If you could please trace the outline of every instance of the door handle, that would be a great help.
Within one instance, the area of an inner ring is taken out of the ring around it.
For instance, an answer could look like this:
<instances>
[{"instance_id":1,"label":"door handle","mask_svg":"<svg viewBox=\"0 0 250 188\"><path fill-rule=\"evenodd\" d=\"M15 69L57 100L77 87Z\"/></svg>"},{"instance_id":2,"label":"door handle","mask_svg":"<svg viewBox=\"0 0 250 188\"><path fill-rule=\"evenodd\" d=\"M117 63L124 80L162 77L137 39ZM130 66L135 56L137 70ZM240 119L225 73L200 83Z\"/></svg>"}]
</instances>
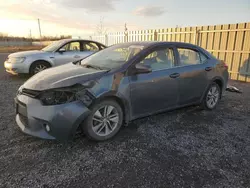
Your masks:
<instances>
[{"instance_id":1,"label":"door handle","mask_svg":"<svg viewBox=\"0 0 250 188\"><path fill-rule=\"evenodd\" d=\"M180 76L180 74L178 73L174 73L169 76L172 78L176 78Z\"/></svg>"},{"instance_id":2,"label":"door handle","mask_svg":"<svg viewBox=\"0 0 250 188\"><path fill-rule=\"evenodd\" d=\"M75 55L74 58L80 58L80 56L79 55Z\"/></svg>"},{"instance_id":3,"label":"door handle","mask_svg":"<svg viewBox=\"0 0 250 188\"><path fill-rule=\"evenodd\" d=\"M212 69L212 67L206 67L205 70L207 71L211 71Z\"/></svg>"}]
</instances>

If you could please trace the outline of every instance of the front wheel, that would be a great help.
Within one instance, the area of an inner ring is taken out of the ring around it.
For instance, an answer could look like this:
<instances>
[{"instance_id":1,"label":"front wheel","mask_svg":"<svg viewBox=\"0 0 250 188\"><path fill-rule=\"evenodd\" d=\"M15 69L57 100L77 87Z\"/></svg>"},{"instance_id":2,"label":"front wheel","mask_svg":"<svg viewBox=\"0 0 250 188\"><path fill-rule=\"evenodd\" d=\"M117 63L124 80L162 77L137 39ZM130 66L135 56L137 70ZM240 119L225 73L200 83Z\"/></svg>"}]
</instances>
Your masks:
<instances>
[{"instance_id":1,"label":"front wheel","mask_svg":"<svg viewBox=\"0 0 250 188\"><path fill-rule=\"evenodd\" d=\"M87 137L93 140L98 141L103 141L111 138L117 134L120 129L122 125L123 119L123 112L119 104L113 100L104 100L99 103L95 104L91 107L91 112L87 118L86 118L81 126L83 130Z\"/></svg>"},{"instance_id":2,"label":"front wheel","mask_svg":"<svg viewBox=\"0 0 250 188\"><path fill-rule=\"evenodd\" d=\"M33 63L30 68L30 74L32 75L37 74L37 73L42 71L50 67L50 64L46 62L42 61L38 61L34 63Z\"/></svg>"},{"instance_id":3,"label":"front wheel","mask_svg":"<svg viewBox=\"0 0 250 188\"><path fill-rule=\"evenodd\" d=\"M221 89L218 84L214 82L214 83L211 84L206 92L206 93L203 99L202 103L202 107L205 109L211 110L215 108L216 107L218 103L220 98L221 98Z\"/></svg>"}]
</instances>

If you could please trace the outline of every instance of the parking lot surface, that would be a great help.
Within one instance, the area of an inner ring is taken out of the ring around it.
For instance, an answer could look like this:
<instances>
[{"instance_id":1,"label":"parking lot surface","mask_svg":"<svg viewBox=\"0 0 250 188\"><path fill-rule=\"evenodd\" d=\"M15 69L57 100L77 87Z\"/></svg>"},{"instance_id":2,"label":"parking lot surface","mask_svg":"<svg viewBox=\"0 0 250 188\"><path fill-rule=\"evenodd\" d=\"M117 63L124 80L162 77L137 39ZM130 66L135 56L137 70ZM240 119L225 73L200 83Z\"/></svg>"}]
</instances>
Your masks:
<instances>
[{"instance_id":1,"label":"parking lot surface","mask_svg":"<svg viewBox=\"0 0 250 188\"><path fill-rule=\"evenodd\" d=\"M204 111L196 106L185 108L148 117L131 122L128 127L124 127L114 139L104 142L98 143L90 141L80 134L73 140L66 143L38 139L24 134L20 131L15 122L15 112L13 99L19 86L29 77L25 76L12 76L4 72L3 63L8 54L0 54L0 175L0 187L103 187L212 187L250 187L250 83L230 82L242 90L242 94L226 92L215 111Z\"/></svg>"}]
</instances>

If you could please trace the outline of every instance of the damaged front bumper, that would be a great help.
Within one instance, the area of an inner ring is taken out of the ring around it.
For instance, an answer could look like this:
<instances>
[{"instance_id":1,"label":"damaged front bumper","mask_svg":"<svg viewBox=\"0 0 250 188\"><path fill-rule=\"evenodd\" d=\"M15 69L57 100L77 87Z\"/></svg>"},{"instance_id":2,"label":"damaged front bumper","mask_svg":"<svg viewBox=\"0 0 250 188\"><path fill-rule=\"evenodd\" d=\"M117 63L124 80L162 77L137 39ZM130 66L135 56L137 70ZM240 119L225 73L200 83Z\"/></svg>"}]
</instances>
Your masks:
<instances>
[{"instance_id":1,"label":"damaged front bumper","mask_svg":"<svg viewBox=\"0 0 250 188\"><path fill-rule=\"evenodd\" d=\"M57 105L50 106L46 106L42 105L40 100L32 98L28 96L24 95L19 95L15 98L16 110L16 121L18 125L24 133L37 137L45 139L67 140L73 137L77 129L81 123L88 115L90 111L83 103L83 102L79 100L68 103Z\"/></svg>"}]
</instances>

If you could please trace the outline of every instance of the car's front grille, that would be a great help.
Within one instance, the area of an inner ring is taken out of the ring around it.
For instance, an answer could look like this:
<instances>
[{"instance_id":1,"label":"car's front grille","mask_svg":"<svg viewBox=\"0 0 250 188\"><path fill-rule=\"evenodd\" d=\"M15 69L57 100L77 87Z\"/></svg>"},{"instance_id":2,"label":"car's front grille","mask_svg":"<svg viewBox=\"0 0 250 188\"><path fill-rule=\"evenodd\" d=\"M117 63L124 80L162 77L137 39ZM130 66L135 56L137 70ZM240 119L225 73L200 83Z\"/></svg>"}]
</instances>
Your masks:
<instances>
[{"instance_id":1,"label":"car's front grille","mask_svg":"<svg viewBox=\"0 0 250 188\"><path fill-rule=\"evenodd\" d=\"M18 116L19 114L19 118L23 125L26 127L28 126L28 118L25 116L19 113Z\"/></svg>"},{"instance_id":2,"label":"car's front grille","mask_svg":"<svg viewBox=\"0 0 250 188\"><path fill-rule=\"evenodd\" d=\"M41 91L26 89L27 88L23 88L21 92L21 94L34 98L36 98L41 92Z\"/></svg>"}]
</instances>

